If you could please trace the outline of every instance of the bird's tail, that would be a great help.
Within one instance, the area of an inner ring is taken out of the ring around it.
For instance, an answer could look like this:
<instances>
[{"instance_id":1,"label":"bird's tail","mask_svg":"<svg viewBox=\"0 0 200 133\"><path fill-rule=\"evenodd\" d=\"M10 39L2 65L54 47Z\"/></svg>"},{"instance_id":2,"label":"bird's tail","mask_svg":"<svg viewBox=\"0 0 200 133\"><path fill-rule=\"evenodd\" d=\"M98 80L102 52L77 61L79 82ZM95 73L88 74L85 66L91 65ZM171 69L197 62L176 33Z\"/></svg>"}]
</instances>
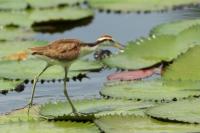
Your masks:
<instances>
[{"instance_id":1,"label":"bird's tail","mask_svg":"<svg viewBox=\"0 0 200 133\"><path fill-rule=\"evenodd\" d=\"M27 60L30 54L29 51L20 51L16 53L15 53L5 56L1 57L0 60L5 60L18 61L22 61Z\"/></svg>"}]
</instances>

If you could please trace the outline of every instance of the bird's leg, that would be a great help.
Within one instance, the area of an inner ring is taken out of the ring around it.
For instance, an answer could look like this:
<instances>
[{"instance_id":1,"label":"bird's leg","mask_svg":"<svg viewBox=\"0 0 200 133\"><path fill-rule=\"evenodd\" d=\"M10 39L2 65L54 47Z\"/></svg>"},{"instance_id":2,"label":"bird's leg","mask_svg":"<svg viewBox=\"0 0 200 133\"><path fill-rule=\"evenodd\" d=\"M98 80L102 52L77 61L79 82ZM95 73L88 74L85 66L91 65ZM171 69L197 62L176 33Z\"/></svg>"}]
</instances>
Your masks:
<instances>
[{"instance_id":1,"label":"bird's leg","mask_svg":"<svg viewBox=\"0 0 200 133\"><path fill-rule=\"evenodd\" d=\"M72 109L72 113L75 114L77 114L78 113L71 100L68 94L67 89L67 83L66 85L67 81L67 77L68 69L67 67L64 68L65 72L64 83L64 94L66 97Z\"/></svg>"},{"instance_id":2,"label":"bird's leg","mask_svg":"<svg viewBox=\"0 0 200 133\"><path fill-rule=\"evenodd\" d=\"M32 90L31 98L29 103L28 106L28 116L29 114L31 106L32 108L33 100L35 92L36 85L40 76L47 70L48 67L49 69L50 65L46 65L46 66L34 79Z\"/></svg>"}]
</instances>

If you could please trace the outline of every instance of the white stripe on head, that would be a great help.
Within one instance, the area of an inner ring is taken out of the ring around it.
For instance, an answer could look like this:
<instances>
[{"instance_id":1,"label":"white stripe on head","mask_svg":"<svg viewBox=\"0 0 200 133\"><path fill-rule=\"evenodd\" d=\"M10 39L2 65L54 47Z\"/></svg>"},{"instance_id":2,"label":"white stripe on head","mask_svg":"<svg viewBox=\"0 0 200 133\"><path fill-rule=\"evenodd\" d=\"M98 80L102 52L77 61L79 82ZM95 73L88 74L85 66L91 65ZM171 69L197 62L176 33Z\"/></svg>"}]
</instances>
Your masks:
<instances>
[{"instance_id":1,"label":"white stripe on head","mask_svg":"<svg viewBox=\"0 0 200 133\"><path fill-rule=\"evenodd\" d=\"M97 39L97 41L110 40L112 40L112 36L106 35L102 36L101 37Z\"/></svg>"}]
</instances>

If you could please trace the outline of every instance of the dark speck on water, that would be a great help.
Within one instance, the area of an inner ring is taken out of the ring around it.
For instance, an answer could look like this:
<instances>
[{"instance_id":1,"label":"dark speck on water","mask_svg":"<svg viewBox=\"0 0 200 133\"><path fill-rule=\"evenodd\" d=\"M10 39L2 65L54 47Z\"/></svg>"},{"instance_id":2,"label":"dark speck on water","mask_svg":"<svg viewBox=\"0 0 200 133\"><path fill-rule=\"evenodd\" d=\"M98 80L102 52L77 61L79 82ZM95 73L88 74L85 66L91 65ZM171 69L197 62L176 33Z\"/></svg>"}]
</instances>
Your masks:
<instances>
[{"instance_id":1,"label":"dark speck on water","mask_svg":"<svg viewBox=\"0 0 200 133\"><path fill-rule=\"evenodd\" d=\"M51 41L56 39L65 38L78 38L81 40L88 42L95 41L97 37L103 34L109 34L113 36L117 40L123 44L131 40L134 40L138 38L144 36L142 37L148 36L149 31L155 26L159 24L177 20L199 18L200 14L200 10L195 8L189 9L178 10L161 13L138 14L136 13L120 14L109 12L110 13L102 12L96 12L96 14L92 21L88 24L84 26L77 27L66 31L62 33L49 34L39 33L35 38L45 40ZM103 84L106 80L107 75L115 70L104 70L98 73L90 73L87 75L91 79L83 79L82 82L70 80L69 86L69 94L73 99L94 98L99 97L99 91ZM38 83L36 90L36 96L33 103L41 104L50 101L65 100L63 93L63 82L51 82L49 83L45 82L44 84ZM32 84L28 83L25 87L25 89L22 93L12 92L8 93L6 96L2 95L0 97L0 113L8 112L14 109L19 108L25 106L28 102L30 98L31 94L31 88Z\"/></svg>"}]
</instances>

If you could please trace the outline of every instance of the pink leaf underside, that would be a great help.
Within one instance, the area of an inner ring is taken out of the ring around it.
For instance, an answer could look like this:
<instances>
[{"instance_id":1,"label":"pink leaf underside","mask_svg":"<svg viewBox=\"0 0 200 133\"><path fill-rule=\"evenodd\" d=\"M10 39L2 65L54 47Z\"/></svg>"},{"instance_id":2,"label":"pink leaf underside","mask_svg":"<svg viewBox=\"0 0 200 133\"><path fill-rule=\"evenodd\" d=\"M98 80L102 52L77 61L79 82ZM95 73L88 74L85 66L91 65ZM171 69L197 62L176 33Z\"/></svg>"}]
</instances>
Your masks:
<instances>
[{"instance_id":1,"label":"pink leaf underside","mask_svg":"<svg viewBox=\"0 0 200 133\"><path fill-rule=\"evenodd\" d=\"M149 68L151 69L142 70L128 71L124 72L120 72L112 74L107 77L108 80L119 80L124 81L129 80L127 81L132 80L136 80L146 78L151 76L155 74L160 74L162 69L163 68Z\"/></svg>"}]
</instances>

